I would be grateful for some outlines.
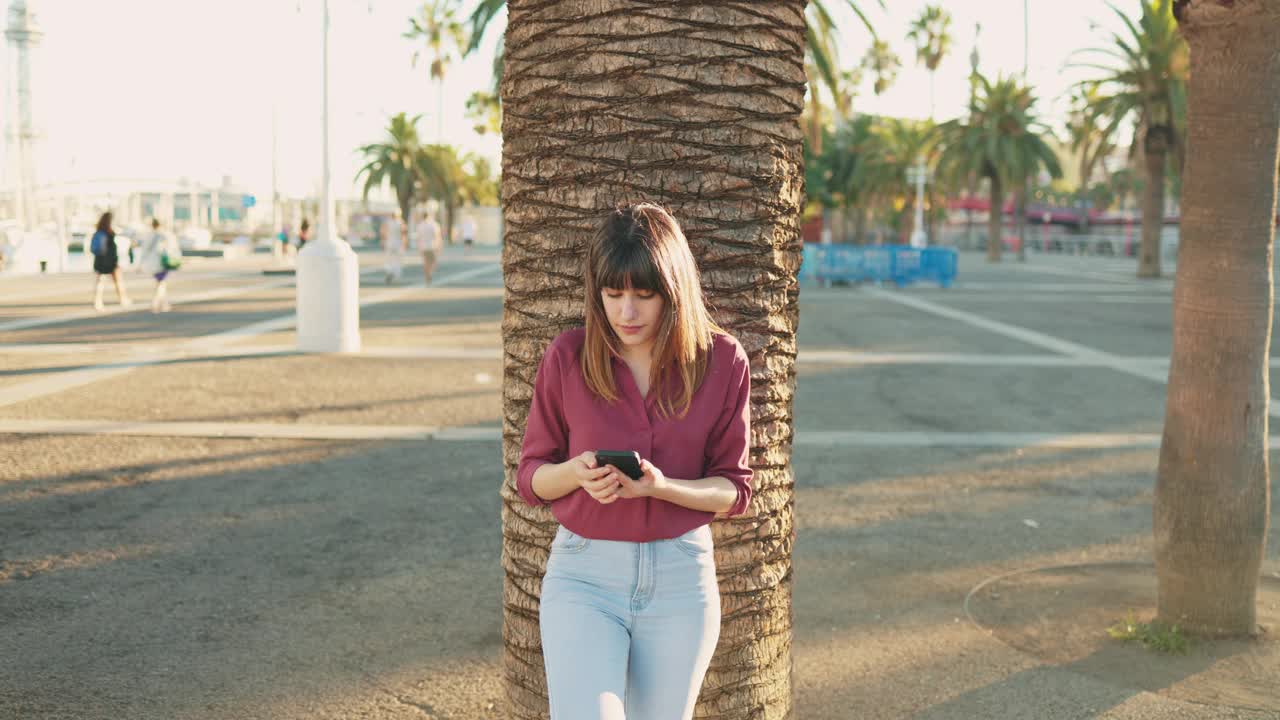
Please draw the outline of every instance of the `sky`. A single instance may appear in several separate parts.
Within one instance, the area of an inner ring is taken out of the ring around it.
[[[277,163],[280,191],[289,197],[315,192],[319,185],[321,140],[321,0],[29,0],[46,35],[35,56],[34,93],[38,122],[44,133],[36,176],[39,183],[90,179],[188,179],[217,184],[225,176],[263,198],[271,196],[273,114],[276,118]],[[413,68],[414,42],[400,37],[421,0],[331,0],[330,124],[334,185],[338,196],[358,196],[354,178],[361,164],[356,147],[382,139],[389,116],[399,112],[425,115],[419,128],[426,139],[436,138],[437,91],[424,62]],[[981,23],[980,69],[988,75],[1021,73],[1023,62],[1023,2],[1019,0],[947,0],[956,40],[936,76],[936,116],[940,121],[960,114],[967,101],[967,79],[976,21]],[[1071,84],[1087,74],[1063,68],[1073,51],[1103,43],[1121,24],[1103,0],[1026,0],[1030,23],[1028,78],[1044,99],[1042,111],[1062,112]],[[903,60],[897,82],[881,96],[873,95],[868,77],[855,101],[856,111],[919,118],[929,116],[929,78],[904,35],[925,1],[889,0],[883,10],[872,0],[859,0],[879,33]],[[497,161],[501,146],[498,137],[476,135],[465,118],[464,101],[472,91],[489,88],[497,26],[477,53],[448,69],[443,91],[443,137],[449,142]],[[841,0],[828,0],[843,28],[841,66],[857,65],[871,38]],[[6,90],[12,57],[4,53]],[[1121,0],[1122,5],[1137,11],[1137,0]],[[463,0],[467,12],[475,1]]]

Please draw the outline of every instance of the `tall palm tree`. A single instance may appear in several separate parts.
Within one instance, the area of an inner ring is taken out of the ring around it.
[[[452,238],[458,209],[467,203],[497,203],[497,195],[488,161],[469,153],[461,153],[452,145],[433,144],[421,146],[415,156],[415,169],[420,179],[419,197],[423,200],[434,200],[439,203],[446,238]]]
[[[871,180],[874,170],[874,163],[879,154],[876,147],[877,141],[873,131],[875,117],[861,114],[838,125],[831,134],[831,140],[812,164],[820,176],[817,183],[806,182],[811,187],[816,185],[826,192],[824,201],[831,206],[841,208],[846,221],[851,213],[855,215],[853,238],[856,244],[864,244],[866,226],[872,205],[875,201],[876,187]],[[812,165],[806,163],[806,174]]]
[[[1268,415],[1268,373],[1273,291],[1272,268],[1280,126],[1280,59],[1275,50],[1280,32],[1280,0],[1251,0],[1232,4],[1206,0],[1178,2],[1178,20],[1190,47],[1187,154],[1180,247],[1175,280],[1173,343],[1164,428],[1154,502],[1154,550],[1158,580],[1158,616],[1199,635],[1257,635],[1256,603],[1269,522]]]
[[[1141,15],[1136,22],[1117,8],[1111,7],[1123,21],[1127,33],[1113,35],[1111,46],[1082,51],[1102,57],[1097,61],[1082,63],[1078,66],[1105,71],[1105,76],[1085,82],[1086,87],[1097,88],[1092,113],[1093,119],[1113,131],[1125,120],[1137,126],[1144,158],[1146,186],[1142,212],[1142,237],[1137,274],[1141,279],[1161,276],[1160,235],[1163,226],[1167,167],[1170,153],[1180,157],[1183,142],[1188,60],[1186,43],[1179,32],[1173,13],[1174,0],[1140,0]]]
[[[362,195],[367,202],[369,192],[387,182],[395,193],[403,218],[409,218],[418,183],[418,174],[416,166],[416,158],[420,145],[417,127],[420,115],[408,118],[405,113],[399,113],[391,118],[386,137],[383,142],[364,145],[357,150],[366,158],[366,164],[357,172],[356,181],[365,178]]]
[[[1092,183],[1096,170],[1104,159],[1117,149],[1116,137],[1119,121],[1115,118],[1108,118],[1107,125],[1099,125],[1092,113],[1100,99],[1097,86],[1078,87],[1072,99],[1072,108],[1066,125],[1071,151],[1079,153],[1078,166],[1079,181],[1081,189],[1087,189]]]
[[[641,14],[631,0],[600,0],[586,10],[580,1],[511,2],[502,93],[505,111],[502,186],[504,221],[504,439],[503,528],[505,683],[515,719],[544,717],[547,710],[538,626],[540,582],[556,522],[544,508],[528,508],[515,492],[514,477],[535,374],[546,345],[561,331],[583,323],[583,248],[605,210],[618,203],[647,200],[664,203],[682,223],[699,264],[714,319],[740,339],[753,367],[753,502],[746,516],[713,522],[723,610],[719,643],[700,699],[699,716],[783,718],[792,714],[791,608],[794,481],[790,465],[800,250],[799,217],[803,201],[802,134],[798,119],[804,105],[805,0],[761,0],[750,4],[706,3],[692,16],[684,5],[647,1]],[[672,74],[669,59],[679,56],[688,74]],[[625,23],[615,20],[623,11],[633,11]]]
[[[836,106],[840,105],[852,95],[848,83],[857,79],[839,70],[841,65],[838,53],[840,39],[837,32],[837,23],[831,12],[831,0],[811,0],[806,7],[806,59],[811,98],[810,102],[815,106],[813,117],[820,117],[822,100],[818,96],[824,87]],[[507,5],[506,0],[477,0],[469,19],[470,27],[469,40],[464,55],[468,55],[479,47],[487,30],[493,25]],[[874,38],[877,33],[863,10],[864,3],[857,0],[837,0],[838,4],[848,8]],[[821,129],[808,128],[810,143],[816,146],[821,144]],[[495,52],[495,77],[499,78],[503,47],[500,43]],[[886,0],[871,0],[883,10]]]
[[[1105,158],[1116,150],[1114,126],[1100,127],[1092,115],[1092,108],[1097,104],[1097,87],[1078,88],[1072,100],[1073,106],[1066,124],[1067,136],[1072,152],[1078,153],[1078,165],[1079,185],[1076,192],[1077,199],[1087,199],[1090,195],[1096,170]],[[1081,225],[1087,229],[1089,222],[1089,214],[1087,208],[1081,216]],[[1117,119],[1113,118],[1108,121],[1115,124]]]
[[[928,169],[928,157],[933,146],[934,128],[930,123],[892,118],[886,118],[877,123],[873,131],[876,140],[874,157],[868,159],[865,178],[875,194],[901,208],[902,221],[899,230],[909,238],[913,229],[916,196],[914,183],[908,181],[908,170],[923,159]]]
[[[925,7],[920,16],[912,22],[906,37],[915,44],[918,62],[926,67],[930,74],[930,119],[934,117],[934,82],[937,68],[950,49],[953,38],[950,32],[952,18],[950,13],[941,6],[931,5]]]
[[[876,95],[880,95],[888,89],[893,83],[901,66],[901,61],[885,41],[875,39],[862,61],[861,66],[864,70],[873,75],[873,90]]]
[[[425,43],[425,47],[414,52],[412,63],[415,68],[424,51],[430,60],[429,76],[436,83],[437,105],[437,142],[443,142],[443,84],[448,66],[458,58],[467,44],[466,31],[458,16],[458,0],[432,0],[420,6],[419,16],[409,17],[410,27],[402,36]]]
[[[1030,90],[1011,78],[1000,78],[994,83],[979,75],[979,91],[969,119],[955,119],[938,126],[936,138],[940,149],[938,162],[939,174],[954,179],[966,178],[970,173],[988,180],[990,189],[990,206],[987,245],[988,261],[999,262],[1002,254],[1002,235],[1005,189],[1044,169],[1056,178],[1061,176],[1061,169],[1055,153],[1045,139],[1050,131],[1034,114],[1035,99]]]

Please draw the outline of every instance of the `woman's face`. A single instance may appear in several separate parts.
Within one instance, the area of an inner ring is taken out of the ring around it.
[[[604,310],[611,326],[626,348],[643,348],[651,346],[655,339],[661,323],[665,300],[660,294],[652,291],[629,288],[602,288],[601,293]]]

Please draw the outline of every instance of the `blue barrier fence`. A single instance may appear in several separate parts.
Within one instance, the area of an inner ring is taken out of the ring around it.
[[[958,253],[955,249],[938,247],[917,248],[901,245],[858,246],[850,245],[825,245],[805,244],[803,251],[803,257],[799,275],[800,281],[892,282],[899,286],[921,281],[935,282],[943,287],[949,287],[955,279],[958,269]]]

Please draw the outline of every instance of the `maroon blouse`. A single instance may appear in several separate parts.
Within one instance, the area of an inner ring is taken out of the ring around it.
[[[741,515],[750,503],[752,472],[748,463],[750,431],[750,374],[746,352],[731,335],[715,335],[705,379],[693,396],[689,411],[682,417],[662,416],[652,395],[642,398],[627,365],[618,357],[613,357],[613,374],[619,398],[608,404],[590,390],[582,373],[580,358],[585,338],[585,329],[565,331],[547,349],[538,372],[517,474],[517,490],[529,505],[548,504],[534,493],[531,482],[536,469],[545,463],[560,463],[590,450],[634,450],[669,477],[692,481],[717,476],[730,480],[737,488],[737,499],[728,515]],[[643,542],[676,537],[712,521],[716,514],[684,507],[658,498],[619,499],[607,505],[599,503],[581,487],[550,503],[553,515],[565,528],[590,539]]]

